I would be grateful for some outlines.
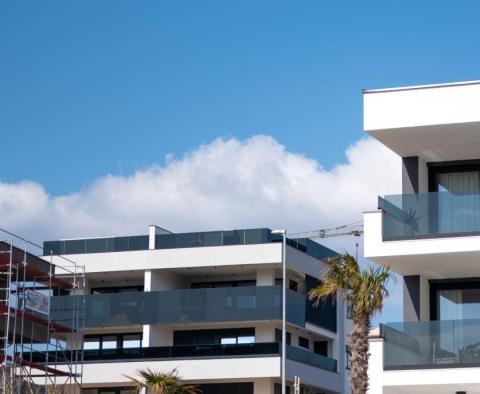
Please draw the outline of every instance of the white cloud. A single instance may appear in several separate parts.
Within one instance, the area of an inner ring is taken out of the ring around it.
[[[362,139],[346,149],[346,161],[330,170],[325,170],[318,161],[289,151],[271,137],[259,135],[244,141],[218,139],[207,145],[203,145],[179,159],[170,158],[164,165],[156,165],[128,176],[108,175],[97,180],[86,189],[70,195],[51,197],[41,185],[28,181],[12,184],[0,183],[0,213],[4,227],[39,240],[50,238],[145,233],[148,224],[156,224],[174,231],[187,231],[211,229],[257,227],[285,227],[291,231],[321,228],[361,220],[361,211],[376,208],[377,195],[399,192],[400,178],[399,158],[373,139]]]
[[[70,195],[52,197],[41,185],[28,181],[12,184],[0,183],[0,215],[3,227],[39,242],[47,239],[134,234],[145,234],[149,224],[157,224],[173,231],[186,231],[257,227],[286,228],[290,231],[302,231],[330,227],[361,220],[362,211],[376,208],[377,195],[400,193],[400,158],[374,140],[367,138],[358,141],[347,149],[345,161],[330,170],[325,170],[318,161],[289,151],[271,137],[259,135],[244,141],[218,139],[193,151],[178,159],[169,156],[164,165],[156,165],[128,176],[108,175],[99,179],[85,189]],[[386,314],[398,314],[401,297],[400,285],[392,286],[392,296],[387,305]],[[354,253],[354,242],[350,239],[333,243]]]

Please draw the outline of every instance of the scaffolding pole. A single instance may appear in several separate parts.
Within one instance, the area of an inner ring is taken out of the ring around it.
[[[66,257],[50,255],[46,257],[42,247],[3,229],[0,229],[0,382],[0,394],[47,393],[52,389],[67,393],[76,394],[81,387],[83,367],[83,330],[85,313],[83,291],[85,283],[85,269]],[[57,295],[71,295],[74,301],[62,307],[54,302]]]

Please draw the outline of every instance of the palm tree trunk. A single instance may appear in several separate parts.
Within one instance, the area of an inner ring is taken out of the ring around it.
[[[370,323],[370,314],[363,312],[355,312],[352,324],[352,330],[349,343],[351,354],[350,384],[351,390],[351,394],[366,394],[368,389],[368,369],[369,347],[368,339]]]

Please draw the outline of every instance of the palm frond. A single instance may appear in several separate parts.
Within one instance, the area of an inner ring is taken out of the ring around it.
[[[139,390],[142,388],[148,388],[159,394],[197,394],[201,392],[194,386],[188,385],[182,385],[181,379],[176,368],[168,372],[163,372],[151,370],[150,368],[140,370],[137,370],[138,378],[125,375],[135,386]]]
[[[334,301],[337,294],[342,291],[342,294],[349,307],[354,311],[360,311],[371,316],[382,309],[384,301],[388,296],[388,291],[386,286],[391,277],[389,268],[381,267],[375,268],[371,267],[362,270],[355,258],[348,254],[342,254],[326,259],[326,266],[321,275],[321,280],[319,285],[309,291],[308,295],[310,300],[314,301],[314,305],[318,306],[321,301],[325,301],[330,295]]]

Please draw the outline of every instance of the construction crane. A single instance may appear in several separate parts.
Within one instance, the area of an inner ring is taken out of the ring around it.
[[[287,235],[291,238],[312,238],[310,239],[319,238],[326,238],[348,236],[360,237],[363,233],[363,225],[361,221],[353,223],[332,228],[316,230],[294,233],[290,233]]]
[[[356,238],[360,237],[364,233],[363,226],[363,222],[359,221],[353,223],[331,228],[315,230],[303,232],[293,233],[289,233],[288,236],[290,238],[300,238],[321,239],[337,237],[352,236]],[[358,261],[358,248],[359,244],[357,240],[355,243],[356,251],[356,258]]]

